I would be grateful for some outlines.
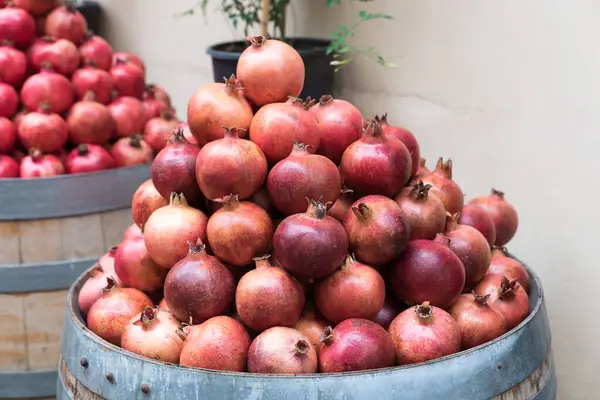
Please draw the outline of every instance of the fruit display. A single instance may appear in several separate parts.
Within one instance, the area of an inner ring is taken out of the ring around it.
[[[318,101],[296,98],[303,85],[303,62],[286,43],[256,37],[240,59],[239,76],[201,86],[189,100],[187,125],[162,124],[164,131],[174,128],[165,146],[153,159],[151,178],[139,187],[132,200],[133,223],[118,246],[110,250],[91,271],[79,297],[80,309],[89,329],[101,338],[137,355],[189,367],[269,374],[312,374],[370,370],[429,361],[491,342],[523,322],[529,313],[529,270],[508,255],[504,246],[515,235],[519,221],[515,210],[498,190],[467,203],[452,174],[452,161],[440,158],[434,170],[427,170],[415,135],[402,127],[391,125],[386,114],[365,119],[352,103],[325,95]],[[100,152],[89,144],[86,155],[76,154],[80,168],[85,164],[81,157],[101,160]],[[124,161],[134,158],[132,152],[119,149],[126,134],[115,145]]]
[[[59,5],[60,1],[38,1],[12,1],[0,10],[0,178],[30,178],[49,177],[64,174],[79,174],[149,163],[166,144],[172,130],[180,124],[168,94],[156,85],[146,83],[145,64],[133,53],[115,52],[104,39],[87,31],[87,21],[72,4]],[[46,17],[38,32],[35,22],[42,13]],[[248,122],[253,116],[249,110]]]

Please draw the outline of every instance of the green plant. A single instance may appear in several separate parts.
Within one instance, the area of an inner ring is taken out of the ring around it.
[[[331,42],[326,52],[332,55],[334,59],[331,64],[335,66],[336,71],[351,62],[358,56],[373,60],[384,67],[393,67],[394,65],[386,60],[374,46],[369,46],[365,48],[359,47],[352,44],[352,39],[356,36],[358,28],[368,21],[385,19],[390,20],[392,16],[382,13],[372,13],[362,9],[357,11],[357,20],[351,25],[338,25],[331,36]],[[225,14],[235,29],[242,29],[244,36],[248,36],[251,29],[261,23],[262,5],[264,0],[219,0],[221,4],[216,8]],[[268,36],[286,41],[288,40],[285,23],[287,10],[291,0],[270,0],[268,17],[274,29]],[[183,12],[178,16],[191,15],[200,11],[206,17],[210,0],[201,0],[193,7]],[[347,1],[351,3],[367,3],[375,0],[325,0],[327,8],[341,5],[342,1]]]

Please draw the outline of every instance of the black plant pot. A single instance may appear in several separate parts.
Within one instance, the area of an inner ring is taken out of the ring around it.
[[[103,36],[101,31],[102,13],[102,8],[100,4],[96,1],[82,0],[84,1],[77,1],[75,4],[78,11],[83,15],[86,20],[88,24],[88,29],[92,31],[95,35]]]
[[[330,40],[310,38],[290,38],[289,43],[299,52],[304,62],[306,74],[303,91],[300,95],[301,99],[309,96],[315,99],[319,99],[321,95],[332,94],[334,81],[334,68],[330,64],[332,57],[326,54],[326,50],[330,42]],[[236,73],[237,62],[242,52],[249,44],[244,41],[236,41],[220,43],[212,46],[207,49],[207,54],[212,55],[213,69],[213,77],[215,82],[223,82],[223,77],[228,77],[232,74]]]

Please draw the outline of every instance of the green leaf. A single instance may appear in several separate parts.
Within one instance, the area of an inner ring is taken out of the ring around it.
[[[326,7],[329,8],[335,5],[337,5],[341,4],[341,0],[326,0]]]
[[[389,15],[385,14],[375,13],[370,13],[365,10],[361,10],[360,12],[359,10],[359,16],[362,21],[366,21],[376,19],[393,19],[393,17]]]

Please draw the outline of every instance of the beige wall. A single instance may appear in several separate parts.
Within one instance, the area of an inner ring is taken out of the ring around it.
[[[343,96],[358,105],[367,115],[389,111],[392,121],[413,129],[430,164],[440,155],[454,159],[455,177],[468,197],[488,192],[492,186],[505,190],[508,200],[517,206],[521,220],[520,232],[508,247],[541,275],[547,294],[559,380],[561,399],[598,399],[597,387],[600,374],[599,310],[600,304],[600,268],[594,242],[600,238],[598,204],[600,189],[597,163],[600,141],[600,48],[597,41],[600,36],[600,2],[589,0],[560,1],[404,0],[376,0],[372,7],[395,15],[396,21],[369,25],[363,32],[365,42],[374,43],[397,63],[397,69],[387,71],[369,62],[359,62],[342,73]],[[187,99],[197,86],[212,79],[210,61],[204,52],[208,44],[239,37],[231,31],[220,14],[212,14],[208,25],[198,16],[176,21],[171,15],[194,1],[126,0],[103,0],[110,16],[109,36],[116,48],[136,51],[147,61],[149,77],[167,88],[173,94],[177,108],[183,117]],[[323,13],[322,0],[303,0],[304,9],[295,4],[291,25],[293,34],[327,35],[336,23],[348,18],[345,12]]]

